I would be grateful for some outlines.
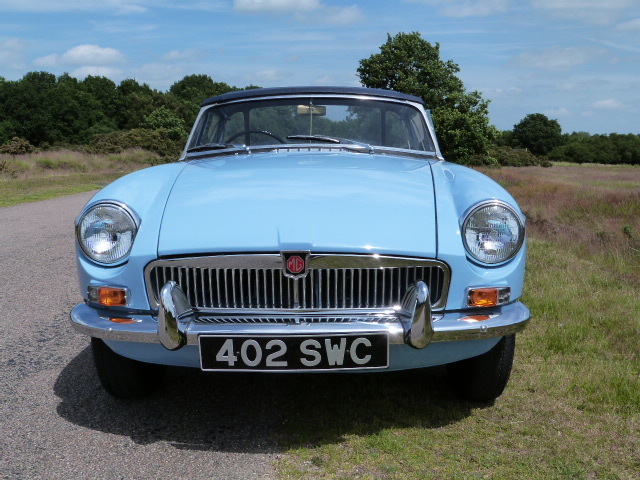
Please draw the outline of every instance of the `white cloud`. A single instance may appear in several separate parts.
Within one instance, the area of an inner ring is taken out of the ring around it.
[[[630,9],[637,7],[637,0],[532,0],[532,5],[537,8],[550,12],[553,16],[572,19],[579,19],[588,23],[599,25],[610,25],[614,23],[626,13]]]
[[[362,11],[357,5],[354,5],[349,7],[325,7],[319,16],[319,17],[328,23],[339,25],[344,25],[351,24],[364,20],[364,15]]]
[[[251,82],[259,83],[267,83],[272,84],[277,82],[281,82],[286,79],[290,77],[290,73],[281,70],[275,69],[269,69],[256,72],[250,76]]]
[[[546,115],[550,117],[558,117],[569,116],[572,114],[571,111],[566,108],[562,107],[555,109],[548,109],[543,112]]]
[[[172,50],[167,53],[163,56],[163,59],[169,61],[192,61],[196,60],[198,56],[196,51],[193,49],[187,49],[185,50]]]
[[[5,68],[17,70],[21,70],[24,69],[24,60],[25,44],[22,40],[15,38],[11,38],[0,42],[0,64]]]
[[[122,70],[115,68],[103,66],[83,66],[73,71],[71,75],[77,78],[84,78],[90,75],[93,76],[102,76],[110,78],[121,78],[123,74]]]
[[[481,17],[495,14],[505,12],[511,4],[511,0],[411,0],[416,3],[424,3],[435,6],[440,8],[439,12],[444,15],[454,17]]]
[[[279,14],[283,13],[304,12],[309,12],[318,10],[322,4],[317,0],[234,0],[234,7],[236,11],[252,13],[274,13]]]
[[[616,99],[606,99],[595,102],[593,105],[594,108],[604,109],[615,110],[623,108],[624,104]]]
[[[2,0],[2,6],[3,10],[37,12],[37,13],[48,12],[62,12],[85,11],[91,12],[108,10],[120,14],[134,14],[147,12],[147,8],[144,4],[149,2],[144,0]]]
[[[516,64],[523,67],[538,69],[567,69],[584,64],[590,63],[596,58],[602,55],[605,51],[601,49],[595,49],[588,47],[560,47],[556,46],[545,50],[535,50],[524,52],[514,59]]]
[[[292,15],[299,20],[319,22],[340,25],[350,24],[362,20],[364,17],[362,10],[356,5],[341,7],[324,4],[318,0],[234,0],[234,8],[237,12],[254,14],[257,13],[263,13],[277,15]]]
[[[52,54],[47,56],[43,57],[36,58],[34,61],[34,64],[41,67],[53,67],[57,65],[58,63],[59,55],[55,54]]]
[[[76,65],[91,65],[95,66],[100,65],[106,65],[124,62],[124,56],[121,52],[115,49],[107,47],[102,47],[95,45],[80,45],[70,49],[61,55],[53,54],[37,58],[33,61],[36,65],[44,67],[50,67]]]
[[[138,19],[128,19],[116,21],[103,21],[93,22],[93,29],[98,32],[102,32],[111,35],[118,35],[125,34],[129,35],[134,32],[140,35],[143,35],[158,29],[160,26],[153,24],[149,24],[139,23]]]
[[[167,90],[173,83],[187,75],[201,72],[197,72],[183,64],[171,63],[162,62],[164,63],[148,63],[126,72],[128,78],[134,78],[141,83],[146,83],[156,88],[163,90]]]
[[[627,21],[621,23],[616,26],[616,30],[623,31],[640,31],[640,18],[637,18]]]

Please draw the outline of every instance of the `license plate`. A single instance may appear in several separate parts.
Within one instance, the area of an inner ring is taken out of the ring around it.
[[[370,369],[380,369],[388,367],[389,349],[389,341],[387,333],[362,333],[364,334],[267,336],[259,335],[199,335],[201,365],[202,370],[211,371],[320,371]]]

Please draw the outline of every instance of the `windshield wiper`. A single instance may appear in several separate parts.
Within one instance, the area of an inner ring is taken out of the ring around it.
[[[196,152],[208,150],[215,150],[231,148],[245,148],[239,145],[224,143],[209,143],[200,145],[187,149],[187,153],[191,153]]]
[[[341,139],[331,137],[327,136],[315,135],[290,135],[285,138],[293,140],[304,140],[324,142],[330,143],[341,144]]]
[[[350,145],[357,148],[358,151],[365,149],[370,153],[375,153],[375,149],[372,145],[357,141],[349,139],[337,137],[333,137],[318,135],[291,135],[286,137],[287,139],[298,140],[304,140],[324,142],[337,144]]]

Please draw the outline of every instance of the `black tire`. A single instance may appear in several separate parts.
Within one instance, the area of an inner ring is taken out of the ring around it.
[[[166,366],[141,362],[124,357],[112,351],[100,338],[90,338],[94,361],[100,381],[106,391],[116,398],[127,399],[141,397],[148,395],[154,391],[160,386],[166,370]]]
[[[508,382],[512,367],[515,349],[515,334],[501,338],[497,345],[485,354],[447,365],[449,381],[452,387],[462,398],[473,401],[492,402],[502,394]]]

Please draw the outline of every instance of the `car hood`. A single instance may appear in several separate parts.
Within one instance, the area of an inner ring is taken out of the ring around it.
[[[286,250],[306,250],[318,252],[375,253],[422,256],[436,256],[436,229],[433,184],[430,162],[426,160],[357,153],[273,153],[227,156],[192,161],[182,170],[168,198],[160,230],[158,252],[160,256],[245,252],[274,252]]]

